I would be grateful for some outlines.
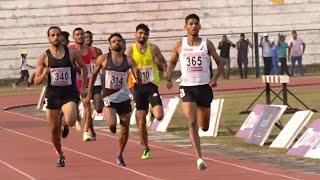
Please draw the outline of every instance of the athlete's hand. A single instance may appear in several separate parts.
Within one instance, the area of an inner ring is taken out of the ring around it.
[[[210,87],[212,88],[217,87],[217,80],[211,79],[209,83]]]

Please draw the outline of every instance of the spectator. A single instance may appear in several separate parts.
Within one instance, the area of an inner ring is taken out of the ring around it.
[[[237,61],[240,74],[240,76],[243,80],[243,78],[247,78],[248,70],[248,47],[249,45],[251,49],[253,46],[249,39],[245,39],[245,36],[242,32],[240,35],[240,40],[238,41],[236,46],[237,46],[238,53],[237,56]],[[244,65],[244,75],[243,77],[242,64]]]
[[[283,75],[285,71],[288,76],[290,76],[290,75],[287,65],[287,55],[288,45],[285,41],[285,35],[280,35],[279,41],[278,44],[278,57],[281,64],[280,69],[280,75]]]
[[[223,69],[223,75],[224,79],[229,79],[230,69],[230,47],[236,47],[236,45],[228,39],[226,35],[224,35],[223,34],[222,39],[219,43],[218,49],[220,49],[220,58],[223,63],[224,68],[226,65],[226,69]]]
[[[264,64],[264,75],[270,75],[271,70],[272,56],[272,46],[268,38],[268,34],[266,33],[264,33],[263,38],[262,36],[260,42],[259,47],[262,47],[262,53]]]
[[[272,52],[272,57],[271,70],[270,74],[273,75],[277,75],[279,73],[278,62],[278,48],[277,43],[276,45],[274,39],[270,39],[272,47],[271,46]]]
[[[26,50],[23,50],[21,53],[21,58],[20,75],[21,75],[19,80],[15,83],[13,85],[14,89],[17,85],[19,85],[20,82],[25,79],[27,82],[28,89],[30,87],[30,83],[28,82],[29,74],[28,67],[33,68],[35,67],[31,66],[27,63],[27,58],[26,60],[27,54],[28,54]]]
[[[289,56],[291,59],[291,75],[292,77],[294,73],[293,73],[294,71],[296,60],[298,63],[300,73],[300,75],[304,76],[304,73],[302,63],[302,55],[304,54],[306,46],[304,41],[300,38],[297,37],[297,33],[296,31],[292,31],[292,38],[289,42],[290,45],[289,50]],[[302,49],[301,50],[301,45],[304,48]]]

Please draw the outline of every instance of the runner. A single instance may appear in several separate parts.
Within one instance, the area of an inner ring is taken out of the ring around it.
[[[132,46],[127,49],[126,54],[134,60],[139,70],[141,77],[142,81],[142,85],[135,84],[133,88],[134,92],[133,94],[137,109],[136,114],[140,136],[141,142],[145,149],[140,159],[147,159],[151,158],[151,154],[150,149],[148,145],[148,137],[146,123],[146,118],[148,111],[150,102],[152,108],[152,112],[154,116],[157,120],[162,120],[164,115],[162,103],[158,90],[159,82],[160,82],[159,71],[165,71],[167,66],[166,61],[163,56],[159,48],[155,45],[147,42],[149,35],[149,29],[147,25],[143,24],[139,24],[136,28],[136,34],[135,32],[136,41]]]
[[[96,58],[96,54],[94,49],[90,47],[85,45],[85,40],[84,31],[83,29],[78,27],[73,30],[73,38],[75,42],[75,43],[70,46],[71,49],[78,50],[80,53],[85,64],[86,64],[88,73],[88,77],[86,80],[86,83],[91,75],[90,69],[92,60]],[[83,141],[91,141],[96,139],[96,134],[93,128],[92,122],[91,109],[91,104],[83,104],[84,110],[83,118],[84,120],[83,137]],[[78,89],[82,88],[83,84],[83,81],[78,78],[77,83]],[[81,123],[77,124],[79,130],[79,124]]]
[[[104,71],[105,76],[105,80],[103,88],[104,108],[104,115],[106,119],[110,129],[112,133],[116,133],[116,115],[117,113],[120,119],[121,130],[119,140],[119,145],[120,147],[116,158],[117,162],[120,166],[126,166],[124,159],[122,154],[128,139],[129,133],[130,116],[132,109],[131,110],[130,98],[129,96],[130,92],[127,84],[128,72],[130,68],[136,78],[137,70],[136,65],[132,59],[123,54],[122,50],[123,48],[123,40],[122,36],[118,33],[112,33],[109,38],[110,48],[110,52],[106,54],[100,56],[97,60],[96,66],[93,72],[92,77],[89,82],[89,95],[93,93],[94,82],[101,69]],[[90,102],[89,96],[86,99],[86,103]]]
[[[218,79],[223,70],[223,63],[221,62],[219,57],[212,42],[208,39],[199,37],[199,31],[201,28],[199,17],[195,14],[190,14],[185,19],[185,28],[187,32],[187,37],[184,38],[176,43],[173,52],[168,68],[167,73],[164,74],[167,79],[167,87],[170,89],[172,85],[171,75],[179,59],[180,61],[181,73],[180,94],[182,101],[182,108],[188,121],[189,129],[189,136],[196,153],[197,158],[197,169],[203,170],[207,168],[207,164],[202,159],[200,144],[200,139],[198,133],[198,121],[202,131],[207,131],[209,127],[210,115],[210,105],[213,98],[212,87],[216,87]],[[210,78],[210,70],[209,66],[211,61],[210,56],[212,56],[218,67],[218,69],[214,77]]]
[[[99,72],[97,76],[96,80],[94,83],[93,91],[92,96],[94,107],[97,112],[97,113],[101,113],[103,109],[103,103],[102,96],[101,92],[102,86],[101,72]],[[92,32],[88,31],[86,31],[85,34],[85,45],[86,45],[93,48],[95,51],[98,58],[102,53],[101,49],[100,49],[96,47],[92,47],[93,40],[93,36]],[[92,72],[94,68],[96,63],[96,59],[92,59],[91,62],[90,72]],[[91,120],[90,129],[93,129],[93,123]]]
[[[38,57],[37,62],[37,67],[34,80],[34,84],[40,84],[44,80],[47,75],[48,79],[47,84],[46,99],[47,103],[46,110],[46,118],[51,128],[51,139],[58,155],[57,167],[65,167],[65,157],[62,151],[60,138],[62,122],[60,117],[63,113],[65,121],[68,126],[74,126],[77,116],[77,104],[79,100],[79,94],[75,87],[76,85],[76,72],[72,69],[74,63],[80,68],[82,79],[85,79],[87,74],[86,68],[78,53],[72,50],[62,46],[60,42],[61,30],[58,26],[51,26],[47,32],[50,45],[49,49]],[[81,88],[81,95],[85,94],[85,88]],[[83,85],[86,85],[85,80]]]

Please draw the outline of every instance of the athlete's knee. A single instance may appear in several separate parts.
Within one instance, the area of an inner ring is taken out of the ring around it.
[[[209,127],[208,125],[201,125],[201,127],[199,127],[203,130],[201,131],[208,131]]]

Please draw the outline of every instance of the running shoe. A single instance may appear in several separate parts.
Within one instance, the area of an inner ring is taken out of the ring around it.
[[[83,141],[88,142],[88,141],[92,141],[92,137],[90,133],[88,132],[84,132],[83,135]]]
[[[151,158],[151,154],[150,150],[144,150],[144,151],[141,157],[142,160],[150,159]]]
[[[81,131],[82,129],[80,121],[76,120],[75,126],[77,131]]]
[[[126,167],[126,164],[124,160],[122,155],[121,155],[117,157],[116,160],[118,164],[119,165],[125,167]]]
[[[197,168],[200,170],[205,170],[208,166],[207,165],[202,158],[199,158],[197,161]]]
[[[63,155],[58,155],[57,167],[65,167],[65,156]]]
[[[67,125],[64,123],[63,123],[61,132],[61,136],[62,138],[66,138],[67,137],[69,133],[69,129],[68,125]]]

